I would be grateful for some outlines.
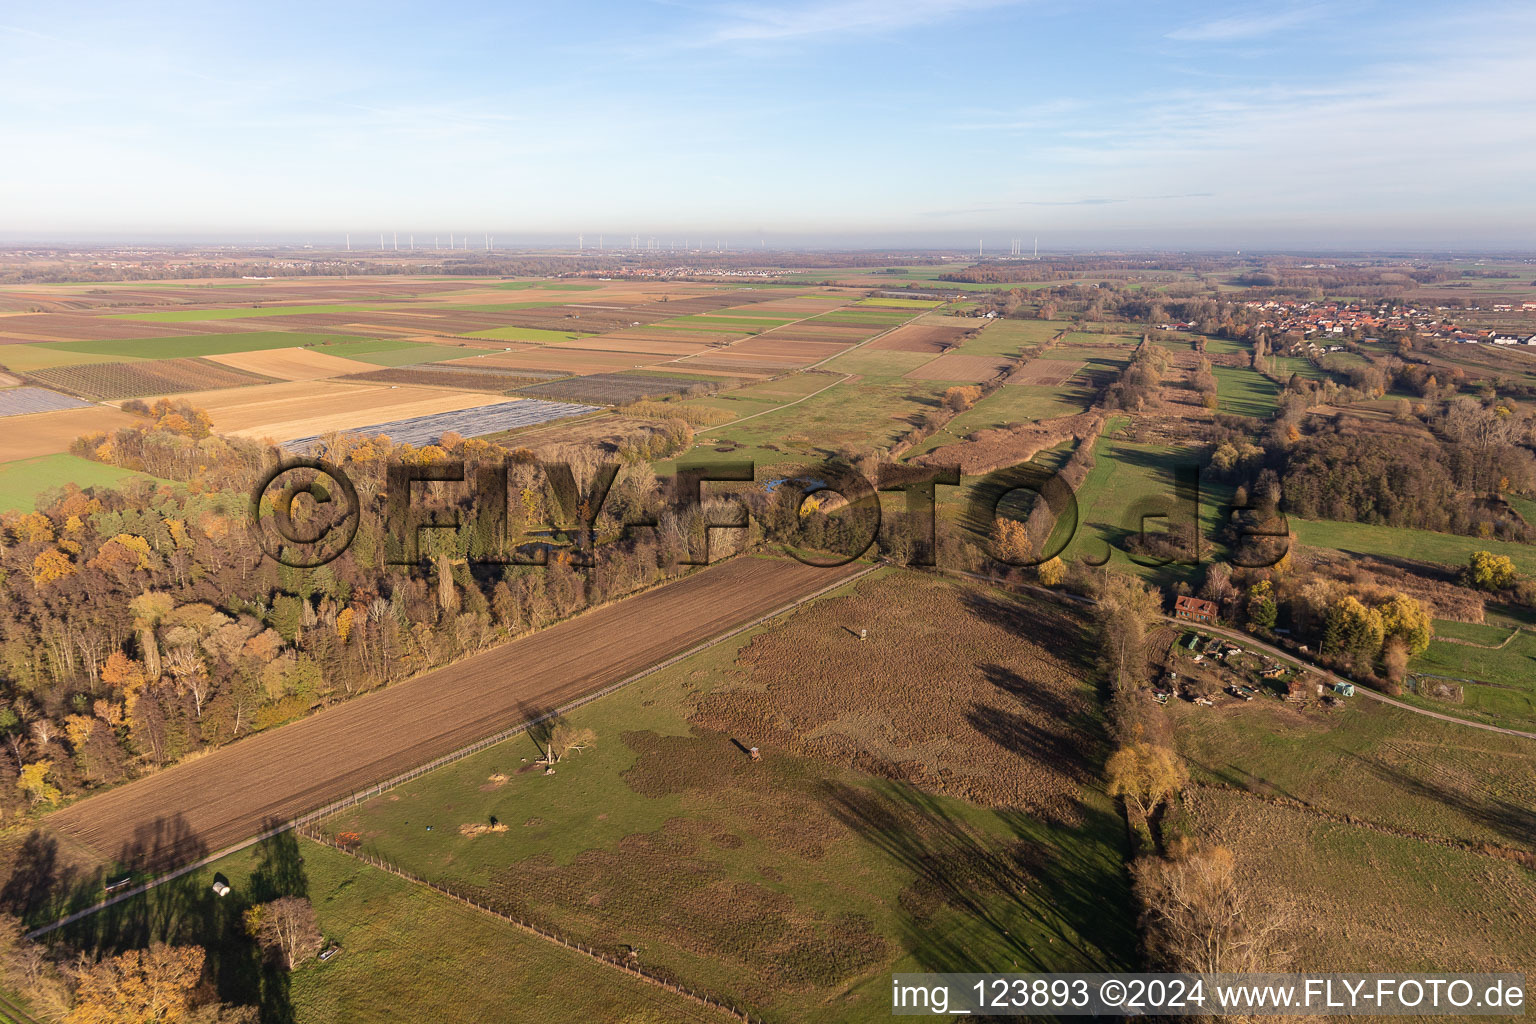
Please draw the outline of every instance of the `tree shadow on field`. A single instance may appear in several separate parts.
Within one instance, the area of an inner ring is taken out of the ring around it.
[[[7,850],[8,875],[0,891],[0,911],[16,916],[31,926],[40,925],[92,904],[101,898],[108,868],[99,867],[87,869],[69,862],[62,852],[58,838],[43,829],[33,829],[13,850]]]
[[[148,891],[113,904],[60,930],[69,945],[106,956],[158,942],[170,943],[201,942],[216,911],[213,894],[202,885],[196,871],[163,882]],[[117,852],[115,860],[122,874],[132,873],[131,886],[137,886],[179,866],[202,858],[208,852],[205,844],[180,814],[141,823]],[[97,889],[87,906],[107,896],[104,889]]]
[[[1065,609],[1041,604],[1024,598],[1008,598],[980,589],[964,589],[961,598],[970,614],[984,622],[1001,626],[1012,634],[1066,661],[1069,666],[1080,673],[1092,671],[1095,656],[1090,648],[1086,631],[1078,616]]]
[[[554,707],[536,703],[519,701],[518,706],[518,714],[522,721],[528,723],[526,731],[529,738],[536,746],[541,756],[548,756],[549,744],[555,728],[559,720]]]
[[[1527,852],[1536,851],[1536,810],[1498,797],[1489,797],[1457,790],[1428,778],[1412,775],[1399,768],[1352,753],[1345,752],[1367,773],[1413,796],[1453,808],[1472,822],[1489,830],[1503,841],[1520,847]],[[1466,835],[1455,838],[1472,839]]]
[[[1040,842],[1041,823],[1018,812],[1000,812],[1012,836],[1002,837],[982,832],[955,816],[938,798],[908,786],[883,781],[867,788],[827,782],[819,793],[832,815],[860,838],[914,877],[900,896],[901,941],[923,971],[1025,970],[1107,970],[1128,965],[1135,947],[1125,877],[1106,878],[1106,862],[1093,862],[1082,853],[1085,837],[1105,827],[1123,833],[1119,821],[1091,821],[1067,843]],[[967,917],[969,927],[934,927],[934,916],[945,909]],[[1107,812],[1088,808],[1089,819]]]
[[[307,896],[308,883],[297,835],[286,829],[256,844],[254,867],[247,881],[221,897],[212,891],[206,871],[191,871],[62,928],[58,935],[70,946],[93,956],[109,956],[156,943],[202,946],[206,951],[205,976],[225,1003],[258,1007],[260,1021],[293,1024],[289,971],[268,962],[245,927],[244,912],[257,904],[288,895]],[[144,824],[118,854],[123,865],[187,864],[208,855],[206,847],[179,816]],[[281,826],[275,819],[264,824],[263,831]]]

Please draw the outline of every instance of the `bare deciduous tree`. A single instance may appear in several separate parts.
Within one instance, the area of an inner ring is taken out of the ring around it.
[[[257,920],[256,937],[260,945],[276,960],[290,970],[319,952],[323,944],[323,938],[318,926],[313,906],[306,898],[288,896],[262,905]]]
[[[1292,917],[1288,908],[1277,901],[1262,902],[1255,889],[1237,879],[1233,854],[1222,846],[1198,846],[1185,840],[1172,844],[1169,858],[1146,857],[1134,866],[1135,887],[1143,906],[1144,935],[1151,960],[1159,966],[1178,971],[1214,973],[1282,970],[1290,956],[1284,941]]]

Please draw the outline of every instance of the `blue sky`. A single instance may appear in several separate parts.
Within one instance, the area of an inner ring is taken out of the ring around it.
[[[914,242],[1004,247],[1011,236],[1070,246],[1494,246],[1536,249],[1536,8],[1529,3],[1277,2],[1248,5],[976,0],[833,0],[784,4],[589,3],[414,5],[247,4],[13,5],[0,13],[1,234],[15,238],[143,234],[314,237],[496,232],[499,240],[642,235],[811,244]]]

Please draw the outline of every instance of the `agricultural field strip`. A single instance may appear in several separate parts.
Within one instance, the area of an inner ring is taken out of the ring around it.
[[[64,808],[50,818],[52,825],[109,859],[130,846],[148,822],[175,823],[205,849],[222,849],[443,756],[567,702],[653,668],[693,646],[852,578],[866,567],[825,569],[785,560],[741,556],[654,589],[577,616],[468,659],[357,698]],[[585,659],[572,659],[572,650],[590,652]]]
[[[45,388],[25,386],[0,390],[0,417],[12,416],[88,407],[92,403]]]
[[[434,443],[446,432],[455,431],[466,437],[473,437],[600,411],[596,406],[528,398],[430,414],[347,429],[343,433],[370,436],[387,435],[395,442],[422,445]],[[313,435],[286,441],[282,447],[290,452],[303,452],[319,446],[325,435]]]
[[[714,425],[709,429],[716,430],[731,426],[794,406],[848,381],[855,375],[851,373],[845,373],[842,378],[812,393],[770,409],[755,413],[721,424]],[[921,314],[916,317],[882,331],[856,344],[831,355],[817,362],[801,368],[798,372],[806,372],[872,343],[896,330],[921,318]]]

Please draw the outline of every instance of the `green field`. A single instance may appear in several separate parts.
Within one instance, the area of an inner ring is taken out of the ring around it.
[[[221,998],[231,1003],[261,1006],[261,1019],[306,1024],[390,1024],[404,1019],[472,1024],[500,1020],[548,1024],[576,1020],[713,1022],[720,1016],[660,988],[640,982],[436,892],[367,865],[333,849],[288,834],[233,855],[64,931],[66,940],[78,947],[110,951],[160,941],[206,945]],[[312,960],[291,973],[263,966],[241,928],[240,913],[252,903],[290,893],[309,896],[326,940],[340,946],[340,954],[324,964]],[[221,875],[234,891],[223,899],[212,896],[209,886]]]
[[[807,323],[832,325],[845,324],[855,324],[859,325],[871,323],[896,325],[913,319],[913,313],[897,310],[859,309],[845,309],[823,313],[809,319]]]
[[[792,461],[818,461],[845,449],[860,451],[879,446],[888,446],[913,425],[915,415],[938,406],[946,385],[893,379],[868,378],[841,383],[800,403],[736,425],[700,429],[700,438],[738,446],[731,454],[733,458],[754,459],[760,466]],[[721,408],[726,395],[687,403]],[[671,462],[658,465],[658,472],[670,471]],[[833,383],[836,378],[823,378],[817,388]]]
[[[484,352],[480,349],[446,344],[421,343],[387,339],[362,339],[339,337],[309,346],[330,355],[390,367],[454,359]]]
[[[457,304],[451,303],[426,305],[420,304],[411,308],[436,311],[479,312],[506,312],[555,306],[561,304],[550,300],[502,303],[474,304]]]
[[[194,357],[293,347],[310,347],[358,340],[356,336],[274,331],[196,335],[143,339],[57,342],[48,344],[48,348],[67,352],[86,353],[96,357],[94,361],[125,357],[155,359]]]
[[[1175,469],[1199,465],[1199,451],[1182,447],[1128,441],[1111,438],[1123,418],[1110,420],[1094,448],[1095,464],[1077,491],[1079,527],[1062,554],[1063,559],[1082,557],[1097,562],[1108,555],[1110,568],[1141,575],[1165,587],[1198,574],[1196,567],[1173,564],[1165,566],[1142,566],[1130,558],[1125,545],[1142,527],[1141,514],[1153,515],[1143,523],[1149,534],[1160,532],[1167,523],[1188,519],[1192,508],[1175,503]],[[1215,541],[1227,495],[1224,488],[1212,488],[1208,483],[1202,487],[1199,515],[1203,560],[1222,557],[1222,549]],[[1058,532],[1070,525],[1064,521],[1058,523]]]
[[[527,341],[543,343],[554,343],[596,336],[592,334],[573,331],[560,331],[511,326],[495,328],[467,333],[462,337],[510,341]]]
[[[392,308],[375,304],[316,304],[311,305],[250,307],[204,310],[177,310],[161,312],[121,314],[111,314],[112,318],[117,319],[164,323],[226,320],[316,314],[369,312]]]
[[[1024,346],[1041,346],[1069,326],[1066,322],[1056,321],[1002,319],[990,321],[971,320],[971,324],[985,324],[976,336],[965,341],[961,348],[963,353],[971,355],[993,355],[1016,356]]]
[[[0,464],[0,511],[34,511],[39,493],[74,482],[82,488],[114,486],[124,480],[136,478],[165,483],[149,475],[96,462],[68,454],[61,453]]]
[[[1536,573],[1536,546],[1420,530],[1379,525],[1333,521],[1310,521],[1291,516],[1288,521],[1299,543],[1314,547],[1331,548],[1345,552],[1393,558],[1406,558],[1459,568],[1466,565],[1471,552],[1482,550],[1509,556],[1522,574]]]
[[[1213,366],[1218,389],[1219,411],[1227,414],[1269,419],[1275,412],[1280,389],[1274,382],[1252,369],[1221,366]]]
[[[102,361],[102,355],[64,350],[55,343],[0,345],[0,366],[15,372],[27,372],[59,366],[98,363]],[[114,361],[137,361],[139,356],[113,355]]]
[[[903,377],[905,373],[933,360],[933,354],[895,351],[863,347],[840,354],[823,365],[823,369],[857,374],[872,380],[881,380],[894,383]]]
[[[1488,649],[1436,640],[1411,664],[1409,671],[1474,681],[1485,685],[1463,684],[1463,701],[1451,704],[1414,690],[1405,696],[1410,702],[1447,714],[1526,731],[1536,731],[1536,632],[1520,628],[1512,637],[1510,628],[1473,625],[1436,620],[1435,635],[1469,640],[1492,647],[1503,645],[1500,649]]]
[[[738,657],[760,627],[570,714],[570,724],[595,730],[596,745],[560,764],[554,777],[531,765],[541,751],[530,738],[509,741],[423,777],[324,823],[327,831],[358,831],[367,849],[428,878],[471,889],[603,949],[639,945],[648,963],[780,1021],[876,1021],[888,1017],[889,973],[964,963],[978,970],[1020,963],[1044,970],[1122,961],[1129,953],[1122,854],[1123,826],[1103,795],[1084,789],[1081,827],[1055,826],[1016,811],[989,810],[778,750],[755,765],[726,736],[688,723],[688,710],[705,695],[743,676]],[[994,858],[1015,843],[1028,851],[1028,870],[1051,876],[1002,896],[988,872],[1010,870]],[[463,825],[506,825],[507,832],[465,836]],[[884,824],[837,817],[856,806]]]
[[[601,285],[591,284],[566,283],[546,281],[533,280],[531,281],[515,281],[498,283],[491,286],[499,289],[510,290],[518,290],[537,289],[563,291],[587,291],[600,289]]]
[[[910,459],[945,444],[952,443],[977,431],[1031,423],[1039,420],[1084,412],[1091,402],[1092,391],[1070,385],[1055,387],[1036,385],[1005,385],[992,392],[971,409],[961,413],[923,442],[909,451],[903,458]]]
[[[934,309],[944,304],[942,300],[867,297],[852,303],[853,306],[866,307],[883,307],[899,309]]]

